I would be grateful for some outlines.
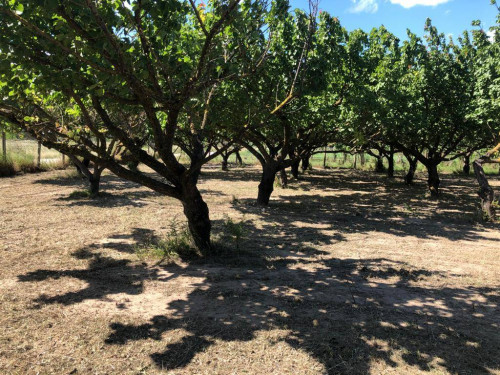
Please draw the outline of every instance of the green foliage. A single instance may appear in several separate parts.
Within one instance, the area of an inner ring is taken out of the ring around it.
[[[173,261],[176,259],[192,256],[196,253],[193,248],[192,238],[186,225],[182,225],[174,218],[169,224],[169,231],[165,237],[161,239],[152,239],[148,240],[144,243],[135,246],[135,252],[139,259],[144,260],[151,260],[155,261],[159,264],[165,261]]]
[[[89,190],[75,190],[69,194],[68,199],[73,200],[83,199],[87,199],[94,198]]]
[[[240,221],[235,221],[231,218],[225,214],[223,224],[224,235],[230,238],[235,244],[236,250],[240,250],[241,243],[245,238],[247,236],[248,232],[245,221],[244,220]]]

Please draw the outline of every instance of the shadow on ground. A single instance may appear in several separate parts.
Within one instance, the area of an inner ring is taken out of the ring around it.
[[[466,222],[429,213],[421,217],[402,217],[391,209],[391,203],[408,194],[406,188],[369,181],[365,183],[347,180],[340,182],[355,192],[347,197],[308,195],[283,195],[269,209],[263,210],[246,201],[235,203],[234,208],[242,212],[259,214],[264,227],[256,227],[250,222],[246,223],[249,240],[242,245],[245,250],[194,261],[184,268],[176,266],[152,267],[128,260],[118,260],[106,255],[102,245],[98,244],[76,251],[73,256],[89,261],[87,270],[40,270],[19,276],[20,281],[29,282],[66,277],[85,281],[88,285],[80,291],[38,297],[37,306],[56,303],[71,305],[90,299],[102,299],[114,294],[125,293],[132,296],[143,293],[145,281],[161,284],[182,276],[200,279],[186,298],[168,302],[169,315],[154,315],[148,320],[135,323],[112,321],[105,345],[122,345],[150,340],[163,341],[171,331],[181,328],[187,332],[181,340],[166,345],[163,351],[148,354],[159,369],[179,369],[188,366],[197,355],[219,342],[246,342],[254,339],[258,333],[279,329],[286,333],[279,339],[297,350],[304,351],[321,363],[329,374],[369,374],[373,366],[392,367],[397,373],[400,366],[412,366],[425,373],[441,366],[451,373],[488,373],[500,369],[499,302],[498,288],[446,287],[445,279],[451,275],[418,268],[385,258],[359,259],[335,259],[333,255],[314,246],[346,241],[347,232],[384,232],[399,236],[432,237],[475,240],[483,238]],[[133,251],[133,244],[156,235],[147,229],[136,228],[131,234],[117,235],[111,249],[128,253]],[[308,175],[308,183],[325,184],[324,189],[336,189],[334,181]],[[466,192],[463,197],[454,195],[456,202],[469,199]],[[221,231],[223,222],[214,222],[215,231]],[[430,278],[443,281],[427,283]],[[311,225],[323,224],[321,230]],[[415,205],[426,204],[421,199]]]

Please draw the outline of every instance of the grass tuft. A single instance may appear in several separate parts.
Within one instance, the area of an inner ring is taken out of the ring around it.
[[[141,244],[135,245],[135,253],[140,260],[147,261],[149,260],[156,261],[156,264],[160,264],[166,261],[171,262],[179,258],[184,259],[190,257],[192,257],[197,254],[193,244],[192,238],[186,225],[179,225],[177,221],[173,219],[170,224],[170,229],[166,237],[161,239],[151,239]]]

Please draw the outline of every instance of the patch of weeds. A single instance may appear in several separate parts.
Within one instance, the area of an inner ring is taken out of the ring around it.
[[[94,197],[89,190],[76,190],[69,194],[68,199],[89,199]]]
[[[417,214],[417,210],[409,204],[408,203],[404,203],[403,208],[404,206],[404,209],[410,216],[415,215]]]
[[[225,236],[230,238],[234,243],[236,248],[239,252],[242,240],[247,236],[248,232],[247,228],[245,226],[245,221],[235,221],[227,215],[225,214],[223,224],[223,231]]]
[[[277,174],[274,181],[274,188],[282,188],[282,185],[280,176]]]
[[[241,203],[239,199],[235,196],[233,194],[232,199],[231,201],[233,205],[237,205]]]
[[[58,181],[59,180],[77,180],[86,179],[84,178],[86,177],[79,173],[76,169],[71,169],[73,170],[67,170],[62,174],[48,178],[48,180]]]
[[[192,238],[189,232],[187,225],[180,225],[174,218],[169,225],[170,228],[168,233],[165,238],[159,239],[151,239],[142,244],[136,245],[134,249],[135,253],[139,259],[144,261],[151,260],[156,261],[156,265],[157,265],[166,261],[173,261],[179,258],[183,259],[187,257],[192,257],[196,254],[196,250],[194,250]]]

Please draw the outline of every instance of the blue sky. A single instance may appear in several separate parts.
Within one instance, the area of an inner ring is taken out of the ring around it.
[[[341,24],[349,30],[360,28],[366,31],[383,24],[390,31],[402,39],[406,38],[406,28],[420,36],[424,34],[424,26],[426,18],[430,17],[438,30],[455,38],[467,29],[472,29],[471,21],[477,19],[481,20],[486,30],[495,23],[497,11],[495,7],[490,4],[490,0],[321,0],[320,9],[326,11],[340,19]],[[308,0],[290,0],[293,8],[307,8]]]

